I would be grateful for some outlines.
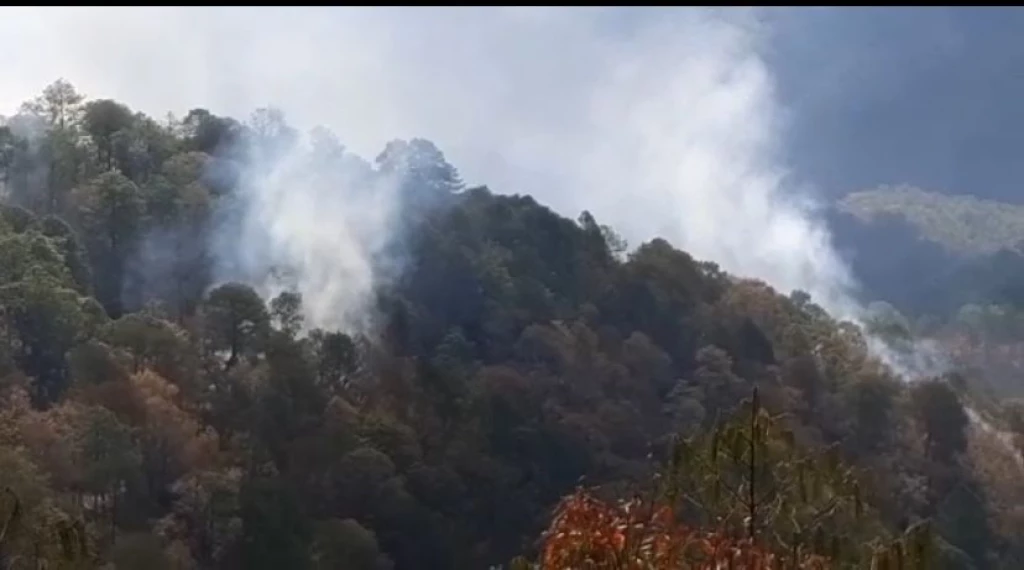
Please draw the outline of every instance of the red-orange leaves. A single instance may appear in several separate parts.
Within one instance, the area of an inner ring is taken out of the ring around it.
[[[638,499],[611,504],[598,499],[584,490],[578,490],[560,503],[549,529],[545,532],[541,561],[543,570],[771,570],[782,567],[793,568],[792,564],[746,539],[734,539],[718,533],[688,527],[677,522],[674,513],[670,507],[651,505]],[[826,560],[817,557],[802,557],[796,567],[805,570],[823,570],[827,568]]]

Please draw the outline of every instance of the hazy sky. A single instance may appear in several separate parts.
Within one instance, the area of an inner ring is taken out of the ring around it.
[[[573,218],[585,208],[635,241],[661,234],[699,257],[717,260],[728,269],[764,278],[784,289],[803,287],[838,306],[850,281],[805,198],[810,190],[833,196],[868,184],[908,182],[950,191],[1013,196],[1024,164],[1014,156],[1023,141],[1024,41],[1016,37],[1024,19],[1019,9],[659,9],[435,8],[0,8],[0,53],[4,54],[0,107],[9,112],[58,77],[65,77],[90,97],[112,97],[155,116],[202,107],[244,118],[252,109],[269,104],[282,108],[291,122],[303,128],[325,123],[352,149],[371,160],[389,138],[423,136],[436,142],[471,183],[488,183],[495,191],[529,193]]]
[[[347,143],[369,154],[390,137],[421,133],[437,139],[451,153],[460,154],[461,145],[474,146],[479,156],[499,150],[463,142],[488,137],[505,143],[542,125],[566,124],[582,111],[579,101],[600,74],[607,55],[666,21],[686,19],[687,9],[466,9],[2,8],[0,14],[0,53],[5,54],[0,109],[9,110],[58,76],[65,76],[90,95],[114,97],[156,114],[199,106],[245,115],[254,107],[272,102],[286,108],[293,122],[325,121],[338,129]],[[762,43],[756,48],[770,69],[789,129],[778,134],[794,173],[834,194],[881,182],[911,182],[949,191],[1013,198],[1024,167],[1016,155],[1024,140],[1024,41],[1019,36],[1024,14],[1020,8],[775,8],[763,11]],[[668,46],[655,41],[644,47],[656,51]],[[476,156],[468,171],[488,157]]]
[[[788,158],[795,170],[833,194],[881,183],[909,182],[937,190],[1024,202],[1020,181],[1024,178],[1024,162],[1018,158],[1024,145],[1024,36],[1024,8],[835,8],[773,11],[773,46],[765,55],[779,88],[780,101],[791,109],[791,130],[785,140]]]

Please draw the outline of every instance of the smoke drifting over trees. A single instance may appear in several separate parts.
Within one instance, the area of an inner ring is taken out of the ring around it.
[[[658,545],[640,553],[659,568],[677,568],[681,536],[736,547],[749,555],[851,568],[879,557],[912,553],[949,568],[1019,568],[1024,424],[1010,379],[1020,359],[1015,288],[929,322],[902,301],[868,304],[836,249],[815,196],[786,159],[792,120],[771,47],[778,24],[757,10],[678,10],[654,20],[631,10],[251,10],[154,8],[0,12],[0,41],[35,46],[52,64],[45,79],[21,59],[10,69],[12,99],[0,130],[0,527],[0,567],[29,563],[62,568],[482,568],[531,558],[572,568],[574,557],[616,557],[628,548],[617,524],[654,505],[639,532]],[[684,440],[711,459],[705,469],[681,469]],[[738,495],[699,512],[683,506],[724,488]],[[544,528],[586,530],[600,545],[540,534]],[[650,484],[658,489],[631,504],[615,501]],[[787,488],[765,487],[759,468]]]

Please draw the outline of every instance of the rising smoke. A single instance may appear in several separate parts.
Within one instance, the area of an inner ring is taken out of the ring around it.
[[[470,183],[485,183],[497,192],[531,193],[569,217],[586,208],[635,243],[659,236],[736,274],[761,278],[783,291],[802,289],[837,316],[859,320],[863,311],[853,300],[855,282],[833,249],[810,192],[796,186],[780,159],[787,115],[776,98],[772,72],[763,56],[771,31],[755,10],[668,9],[664,10],[502,8],[433,9],[303,9],[128,8],[67,10],[7,9],[0,13],[0,42],[18,42],[18,53],[29,54],[6,76],[16,78],[4,96],[25,100],[56,76],[66,77],[87,93],[117,98],[158,117],[167,110],[200,107],[238,116],[271,100],[304,130],[322,121],[359,155],[373,157],[391,137],[422,136],[438,143]],[[398,202],[389,188],[368,193],[365,181],[312,159],[308,140],[268,161],[250,161],[243,176],[244,197],[218,240],[222,275],[254,278],[267,294],[291,285],[303,292],[311,320],[320,325],[356,327],[372,287],[397,269],[380,261],[396,228]],[[283,279],[257,277],[277,265],[290,269]],[[901,367],[917,366],[917,350]]]
[[[399,205],[398,182],[394,176],[378,176],[367,162],[346,152],[330,132],[319,130],[308,136],[294,135],[270,145],[255,145],[244,152],[237,199],[223,209],[215,239],[216,281],[236,280],[251,283],[268,299],[288,289],[302,294],[306,326],[362,332],[369,329],[370,304],[376,287],[396,274],[398,260],[385,257],[394,236]]]

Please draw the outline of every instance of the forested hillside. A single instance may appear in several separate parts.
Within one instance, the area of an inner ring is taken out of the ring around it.
[[[763,283],[732,276],[657,239],[631,250],[585,211],[576,221],[560,217],[526,195],[498,196],[483,188],[466,189],[439,149],[424,139],[392,142],[372,165],[327,142],[318,159],[358,170],[362,183],[398,179],[403,227],[387,251],[402,251],[402,272],[378,286],[371,302],[372,328],[340,331],[307,327],[302,296],[290,290],[265,300],[249,283],[217,281],[215,235],[234,219],[247,191],[243,169],[259,152],[296,136],[275,113],[263,110],[244,123],[197,108],[181,119],[155,120],[114,101],[86,99],[61,80],[0,126],[0,177],[4,197],[0,241],[0,568],[210,569],[214,568],[477,569],[541,555],[558,569],[559,529],[593,519],[618,525],[615,515],[576,487],[581,484],[624,499],[659,471],[684,473],[677,435],[696,436],[718,458],[715,425],[745,410],[754,393],[788,444],[811,453],[829,449],[854,469],[842,484],[856,489],[856,511],[872,529],[864,536],[893,537],[926,520],[937,534],[932,568],[1020,568],[1024,560],[1023,407],[997,405],[965,392],[969,376],[902,382],[868,354],[865,336],[854,324],[835,321],[801,292],[776,292]],[[742,531],[772,548],[795,544],[791,518],[749,516]],[[969,401],[1021,440],[1007,443],[970,421]],[[831,535],[848,530],[824,494]],[[891,318],[877,327],[902,334],[907,327]],[[845,558],[834,557],[835,567],[858,567]],[[711,470],[713,486],[727,475]]]
[[[906,186],[884,187],[849,194],[840,202],[842,209],[867,222],[886,215],[903,217],[925,238],[941,245],[952,252],[971,254],[990,254],[1005,249],[1016,250],[1024,239],[1024,206],[979,199],[972,196],[954,196],[928,192],[918,188]]]
[[[1024,384],[1020,380],[1024,367],[1024,257],[1018,246],[1024,236],[1024,215],[1019,206],[980,199],[970,196],[950,196],[905,186],[881,187],[848,195],[832,211],[829,219],[836,244],[844,253],[863,287],[863,300],[885,299],[904,315],[897,317],[910,332],[942,339],[945,350],[960,366],[971,369],[974,377],[1004,396],[1024,396]]]
[[[830,221],[838,247],[843,250],[870,297],[884,299],[913,314],[948,318],[965,304],[994,302],[1024,306],[1024,261],[1019,246],[1024,238],[1024,211],[1020,206],[978,199],[971,196],[950,196],[905,186],[897,186],[852,193],[839,202],[831,212]]]

